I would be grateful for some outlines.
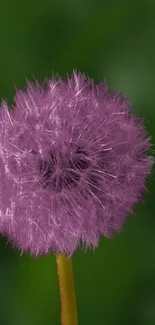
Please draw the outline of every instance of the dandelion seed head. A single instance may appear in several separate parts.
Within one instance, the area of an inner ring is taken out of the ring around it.
[[[0,116],[0,232],[4,235],[16,246],[20,248],[21,252],[29,251],[33,257],[52,252],[65,254],[71,256],[81,244],[83,248],[96,248],[102,235],[110,238],[116,233],[120,231],[128,215],[133,213],[133,206],[141,202],[143,193],[146,189],[145,181],[152,168],[153,160],[148,154],[151,144],[150,138],[145,129],[143,119],[137,117],[131,112],[130,103],[121,93],[110,93],[106,83],[96,84],[84,75],[74,71],[72,76],[65,80],[55,78],[46,81],[45,85],[41,86],[38,82],[28,82],[25,90],[17,90],[15,95],[13,109],[9,110],[6,102],[1,102]]]

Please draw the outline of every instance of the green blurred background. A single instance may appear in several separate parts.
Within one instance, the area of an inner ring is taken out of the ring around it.
[[[146,125],[153,137],[153,143],[155,138],[155,1],[95,0],[29,0],[25,1],[15,0],[0,0],[0,98],[7,98],[8,102],[12,104],[15,87],[24,87],[26,79],[43,79],[57,72],[63,77],[74,68],[86,73],[97,81],[107,79],[111,91],[122,91],[133,103],[133,109],[137,114],[146,118]],[[78,251],[73,258],[75,280],[79,318],[79,325],[115,325],[120,324],[151,325],[155,324],[155,207],[154,203],[155,193],[155,179],[154,174],[148,182],[148,192],[145,196],[145,204],[135,208],[135,215],[129,217],[120,235],[114,240],[101,239],[100,246],[93,252],[86,252]],[[59,325],[60,321],[59,291],[57,281],[55,259],[53,255],[32,259],[26,254],[21,257],[20,252],[7,243],[5,239],[0,240],[0,325]]]

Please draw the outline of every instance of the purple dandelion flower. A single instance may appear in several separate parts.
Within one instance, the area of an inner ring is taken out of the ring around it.
[[[0,116],[0,232],[7,237],[15,245],[20,248],[21,252],[29,251],[31,255],[36,256],[50,252],[61,253],[71,256],[82,242],[84,247],[97,247],[101,236],[110,237],[120,230],[128,214],[132,213],[133,206],[141,201],[141,196],[145,188],[145,179],[152,169],[153,159],[147,155],[147,151],[151,147],[150,140],[143,126],[143,120],[136,117],[131,113],[129,101],[118,93],[109,93],[107,85],[103,83],[96,85],[90,79],[79,73],[74,72],[71,78],[64,81],[58,78],[46,81],[46,87],[42,87],[37,83],[28,83],[25,91],[17,90],[13,108],[10,112],[5,102],[1,103]]]

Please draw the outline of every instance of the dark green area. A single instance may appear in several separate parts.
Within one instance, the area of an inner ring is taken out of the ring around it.
[[[97,81],[106,79],[111,90],[123,92],[133,103],[133,109],[137,114],[146,118],[146,125],[155,142],[155,1],[123,0],[54,0],[29,0],[25,1],[15,0],[2,0],[0,4],[0,98],[7,98],[8,102],[12,104],[15,88],[24,87],[26,79],[43,79],[57,72],[63,77],[74,68],[86,73]],[[155,325],[155,184],[155,175],[151,178],[148,182],[148,193],[145,197],[145,204],[135,208],[135,215],[129,217],[121,234],[114,240],[102,239],[99,247],[96,251],[87,253],[80,251],[73,257],[79,316],[79,325],[123,325]],[[55,259],[53,255],[32,260],[28,255],[20,256],[19,252],[2,239],[0,243],[0,325],[59,325],[59,294],[57,282]]]

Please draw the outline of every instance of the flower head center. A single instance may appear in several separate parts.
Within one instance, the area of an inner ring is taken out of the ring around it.
[[[49,160],[39,160],[39,169],[41,177],[41,182],[44,188],[52,189],[57,192],[61,192],[63,189],[76,187],[81,177],[84,172],[89,166],[88,157],[87,159],[87,154],[84,149],[79,146],[74,145],[73,149],[68,153],[64,154],[56,148],[51,149],[49,155]]]

